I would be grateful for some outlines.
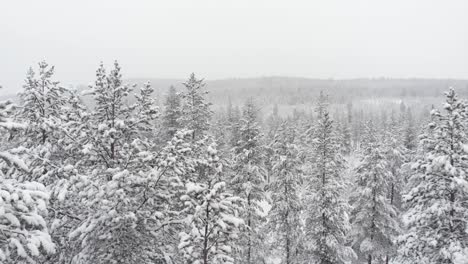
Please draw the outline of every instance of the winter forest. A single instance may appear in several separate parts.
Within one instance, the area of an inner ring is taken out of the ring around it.
[[[403,100],[393,102],[391,107],[363,107],[341,100],[327,88],[317,92],[311,102],[310,110],[281,111],[276,103],[269,107],[258,97],[250,96],[241,101],[224,98],[224,103],[213,106],[204,79],[192,73],[181,85],[168,87],[158,99],[150,82],[133,85],[124,78],[125,71],[118,62],[108,66],[100,63],[90,86],[79,90],[66,88],[54,77],[54,67],[43,61],[29,69],[17,98],[0,102],[0,263],[80,264],[119,263],[156,264],[380,264],[468,264],[468,126],[468,101],[458,96],[455,89],[447,87],[432,106],[407,106]]]

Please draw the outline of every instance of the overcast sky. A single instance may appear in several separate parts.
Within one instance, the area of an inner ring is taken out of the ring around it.
[[[125,77],[170,78],[185,78],[192,72],[208,79],[238,77],[279,76],[297,76],[315,78],[402,77],[468,78],[468,1],[464,0],[313,0],[301,1],[287,0],[281,1],[263,0],[163,0],[126,0],[66,0],[5,1],[1,4],[0,27],[0,83],[10,91],[17,91],[22,84],[27,68],[43,59],[56,66],[56,77],[65,84],[86,83],[93,81],[95,70],[101,60],[110,65],[115,58],[121,62]]]

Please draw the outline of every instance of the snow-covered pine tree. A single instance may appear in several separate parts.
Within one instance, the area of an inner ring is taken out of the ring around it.
[[[240,121],[240,138],[234,150],[235,154],[233,167],[234,175],[232,178],[233,189],[235,194],[246,200],[246,209],[243,215],[248,231],[239,242],[242,244],[241,261],[247,264],[258,263],[258,259],[262,257],[255,251],[261,246],[259,230],[262,218],[258,212],[264,210],[258,205],[265,197],[264,188],[266,177],[266,171],[264,165],[264,148],[261,137],[262,136],[258,122],[258,110],[252,98],[244,104],[242,117]]]
[[[372,122],[368,122],[365,134],[363,140],[367,143],[363,152],[361,162],[355,170],[356,178],[355,191],[353,194],[353,209],[351,215],[351,220],[353,227],[353,231],[354,245],[360,259],[370,264],[375,263],[389,263],[391,257],[396,251],[395,241],[399,231],[399,227],[397,210],[392,202],[390,193],[395,183],[394,175],[392,174],[390,166],[387,160],[388,156],[385,147],[380,141]]]
[[[16,117],[21,121],[27,124],[27,128],[24,132],[24,136],[21,146],[27,148],[29,153],[28,163],[32,173],[28,175],[29,179],[36,180],[46,185],[53,192],[62,187],[66,177],[59,172],[63,166],[64,153],[62,141],[62,128],[65,121],[63,110],[68,103],[69,94],[67,90],[59,85],[59,82],[53,80],[54,68],[43,61],[39,63],[39,69],[37,77],[32,68],[29,69],[22,92],[19,93],[20,101],[20,109]]]
[[[176,134],[177,138],[161,151],[157,149],[153,138],[155,134],[153,122],[158,115],[152,96],[153,91],[149,84],[145,84],[136,96],[138,104],[130,106],[124,105],[130,88],[122,83],[119,64],[115,63],[114,68],[109,75],[105,74],[104,66],[100,66],[97,72],[97,80],[93,92],[97,101],[89,129],[83,140],[82,152],[86,161],[82,163],[83,176],[76,183],[74,187],[78,191],[84,205],[89,209],[80,226],[71,233],[70,237],[81,242],[81,250],[73,260],[88,263],[151,263],[161,260],[170,246],[167,242],[171,237],[164,232],[174,233],[168,226],[176,217],[170,217],[176,188],[181,182],[178,176],[185,171],[183,167],[173,167],[180,162],[175,154],[181,153],[173,144],[180,144],[180,136]]]
[[[84,251],[79,260],[83,260],[87,263],[107,263],[111,261],[118,263],[177,263],[177,247],[178,235],[184,223],[184,219],[187,215],[187,209],[178,204],[180,192],[183,188],[183,179],[186,174],[194,173],[199,160],[193,158],[191,131],[182,131],[177,132],[164,148],[157,153],[148,150],[146,145],[140,142],[135,146],[141,150],[135,153],[136,158],[131,161],[126,169],[113,175],[112,180],[95,193],[90,192],[88,206],[99,205],[96,209],[96,213],[79,227],[71,236],[78,236],[83,243]]]
[[[310,255],[310,263],[325,264],[341,264],[346,263],[352,259],[355,254],[351,248],[347,246],[347,242],[346,238],[350,228],[348,218],[349,206],[344,198],[344,192],[346,188],[344,178],[342,174],[345,167],[345,160],[340,156],[339,144],[336,139],[333,129],[333,123],[329,116],[327,108],[327,97],[321,92],[318,100],[316,125],[313,131],[310,149],[310,157],[307,161],[306,173],[309,187],[307,190],[306,213],[306,233]]]
[[[127,84],[123,84],[120,65],[115,61],[113,70],[107,75],[102,61],[96,73],[96,80],[94,86],[90,86],[95,102],[95,109],[93,115],[93,131],[94,135],[90,138],[91,143],[99,157],[100,161],[105,163],[107,168],[113,168],[121,165],[125,163],[130,153],[129,149],[130,133],[127,121],[129,119],[133,109],[125,104],[126,99],[132,89]]]
[[[150,131],[154,129],[154,125],[153,123],[159,116],[159,109],[156,105],[156,101],[153,97],[154,90],[149,82],[145,82],[140,89],[139,94],[135,94],[136,101],[136,105],[134,107],[135,111],[132,115],[133,118],[132,123],[136,124],[141,132],[146,131]]]
[[[181,115],[178,121],[181,126],[186,129],[192,131],[193,136],[192,136],[194,140],[203,138],[204,132],[208,130],[209,126],[209,122],[211,117],[213,113],[210,109],[210,103],[207,103],[205,97],[208,92],[203,90],[205,85],[204,80],[202,79],[196,79],[195,75],[196,74],[192,73],[187,81],[183,84],[186,89],[181,95],[182,99],[182,106]]]
[[[164,111],[162,117],[163,123],[162,121],[163,128],[166,132],[168,139],[172,138],[176,131],[180,129],[179,120],[181,116],[181,99],[174,86],[170,86],[170,87],[166,96],[166,100],[164,104]]]
[[[404,165],[408,162],[409,152],[407,148],[404,140],[405,136],[402,136],[400,132],[401,132],[402,125],[397,123],[397,121],[392,113],[388,127],[384,136],[384,140],[386,152],[386,159],[388,163],[390,172],[392,175],[391,179],[392,181],[390,185],[389,197],[391,204],[395,206],[398,211],[398,214],[400,214],[402,207],[402,189],[405,182],[405,178],[406,174],[405,172]]]
[[[296,145],[295,130],[290,128],[294,126],[289,122],[284,122],[280,126],[271,147],[274,152],[271,172],[274,176],[272,181],[267,190],[271,193],[271,199],[272,207],[268,214],[268,231],[272,233],[274,244],[272,245],[275,250],[281,250],[281,255],[282,263],[289,264],[296,264],[300,263],[298,259],[301,255],[299,242],[303,231],[303,225],[301,219],[302,203],[300,195],[300,187],[303,182],[302,162],[299,147]]]
[[[42,255],[54,253],[55,247],[50,236],[44,216],[47,215],[47,203],[50,195],[42,184],[32,181],[25,181],[20,179],[28,178],[31,171],[21,156],[25,156],[24,148],[10,148],[9,144],[1,141],[12,138],[7,136],[8,133],[16,134],[20,130],[28,129],[24,124],[14,122],[12,118],[14,107],[10,101],[0,102],[0,133],[1,137],[0,154],[0,262],[8,264],[21,263],[30,263]]]
[[[40,62],[37,76],[33,70],[29,69],[22,92],[19,93],[20,99],[20,109],[16,118],[28,125],[16,144],[26,151],[25,161],[30,169],[30,173],[22,175],[23,179],[35,180],[44,184],[50,194],[49,205],[49,213],[46,220],[50,225],[50,234],[58,247],[56,253],[39,261],[48,263],[58,263],[68,256],[70,248],[67,243],[68,239],[67,235],[69,230],[78,219],[75,215],[79,208],[72,197],[67,196],[70,180],[74,175],[73,166],[78,160],[72,150],[74,146],[78,146],[75,141],[75,136],[70,129],[72,121],[76,116],[76,93],[60,86],[58,81],[53,80],[54,74],[54,67],[49,65],[45,62]]]
[[[63,106],[67,104],[66,89],[60,86],[59,82],[52,80],[54,73],[54,66],[49,66],[44,60],[37,65],[39,66],[38,77],[32,68],[29,69],[23,87],[23,91],[18,94],[21,102],[19,116],[23,121],[28,123],[27,138],[30,144],[35,145],[44,145],[47,141],[53,140],[55,130],[60,126],[61,112]]]
[[[59,264],[60,263],[70,263],[71,259],[78,251],[79,247],[74,241],[69,239],[69,233],[73,230],[81,223],[83,215],[87,210],[80,201],[77,193],[70,189],[75,181],[79,180],[82,166],[89,166],[85,157],[81,151],[83,146],[81,144],[81,138],[86,138],[89,122],[89,114],[76,90],[69,90],[68,104],[62,107],[62,124],[57,128],[60,137],[56,144],[60,147],[59,158],[53,158],[55,162],[60,161],[61,166],[56,166],[57,174],[59,179],[54,181],[48,186],[51,190],[51,196],[49,200],[50,206],[48,217],[50,224],[50,233],[56,246],[56,254],[49,255],[41,260],[41,263]]]
[[[180,198],[184,203],[188,217],[188,229],[180,234],[180,241],[179,248],[188,264],[234,264],[234,252],[235,242],[239,237],[240,228],[244,225],[244,221],[240,217],[242,205],[242,199],[231,194],[226,191],[226,183],[222,181],[222,164],[218,158],[215,144],[210,144],[207,149],[206,157],[200,162],[204,164],[203,176],[196,182],[187,182],[186,187],[186,193]]]
[[[450,89],[446,94],[446,102],[443,107],[444,114],[436,110],[432,111],[433,122],[429,124],[430,132],[422,137],[419,157],[412,166],[415,171],[409,181],[410,188],[404,196],[405,206],[407,210],[404,216],[407,231],[401,238],[402,244],[400,252],[404,263],[425,263],[429,264],[444,263],[456,264],[465,263],[468,258],[468,236],[467,229],[468,201],[467,162],[468,158],[466,128],[466,109],[464,103],[459,100],[454,90]]]

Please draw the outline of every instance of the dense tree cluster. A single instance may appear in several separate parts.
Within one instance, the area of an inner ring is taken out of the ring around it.
[[[429,120],[416,120],[409,107],[401,103],[397,112],[392,109],[369,113],[353,111],[353,103],[333,111],[328,96],[322,92],[317,96],[313,112],[294,111],[290,116],[281,115],[276,104],[271,114],[260,111],[262,104],[250,97],[242,106],[231,102],[214,112],[208,100],[204,81],[191,74],[180,90],[170,86],[162,107],[157,105],[152,84],[132,85],[125,83],[119,63],[115,62],[109,72],[101,62],[93,84],[85,91],[68,90],[54,80],[54,68],[41,61],[37,71],[29,70],[17,104],[7,101],[0,104],[0,263],[50,263],[97,264],[101,263],[274,264],[425,263],[468,264],[468,139],[465,133],[468,125],[468,102],[459,99],[453,89],[448,90],[442,111],[433,109]],[[427,125],[418,132],[419,125],[427,121]]]

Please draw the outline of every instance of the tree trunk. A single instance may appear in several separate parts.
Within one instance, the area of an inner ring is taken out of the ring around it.
[[[394,203],[394,198],[395,194],[394,196],[395,190],[395,185],[393,182],[391,185],[390,200],[390,204],[393,205]]]
[[[45,144],[47,136],[46,137],[46,132],[43,128],[42,131],[42,144]]]
[[[203,254],[203,262],[204,264],[208,264],[208,230],[209,214],[210,211],[209,210],[210,203],[208,202],[207,206],[206,204],[206,209],[205,214],[206,220],[204,233],[204,237]]]
[[[248,219],[247,224],[249,228],[248,240],[247,259],[247,264],[251,264],[251,250],[252,246],[251,235],[252,237],[251,216],[249,211],[248,215]],[[251,202],[250,197],[250,193],[247,198],[248,202],[248,210],[250,210]]]

